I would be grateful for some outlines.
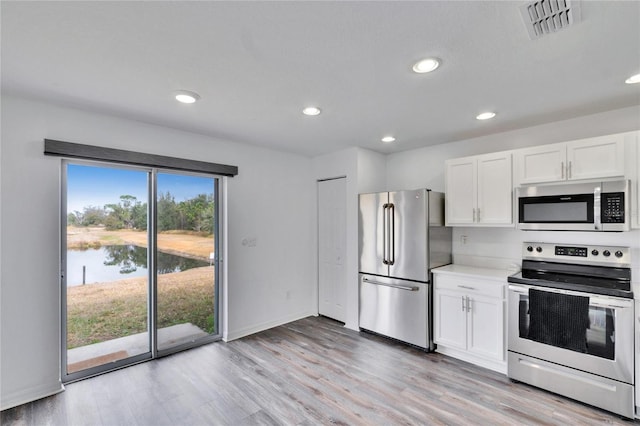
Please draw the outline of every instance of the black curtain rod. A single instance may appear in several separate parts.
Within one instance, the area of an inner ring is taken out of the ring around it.
[[[74,143],[47,139],[46,139],[44,141],[44,154],[47,155],[71,158],[111,162],[139,166],[157,168],[163,168],[183,171],[207,173],[232,177],[238,174],[238,167],[236,166],[185,159],[145,153]]]

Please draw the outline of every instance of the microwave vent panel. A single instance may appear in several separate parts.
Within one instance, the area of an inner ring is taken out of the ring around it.
[[[519,8],[525,25],[527,29],[530,39],[534,40],[546,35],[562,30],[576,23],[580,22],[580,4],[578,0],[538,0],[524,4]]]

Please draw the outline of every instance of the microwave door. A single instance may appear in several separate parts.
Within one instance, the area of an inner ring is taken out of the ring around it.
[[[585,194],[553,195],[518,197],[519,217],[519,228],[526,230],[594,230],[596,217],[595,213],[596,203],[594,192]],[[598,218],[599,216],[599,205],[598,207]]]

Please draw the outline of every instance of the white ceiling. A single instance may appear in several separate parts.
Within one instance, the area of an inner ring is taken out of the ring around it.
[[[82,1],[60,2],[1,1],[1,65],[2,91],[51,101],[232,140],[313,156],[352,146],[366,147],[385,153],[475,137],[633,105],[640,105],[640,84],[624,85],[625,78],[640,72],[640,2],[581,1],[582,22],[556,33],[530,41],[519,11],[522,1],[489,1],[215,2],[211,1],[133,2]],[[419,75],[411,71],[412,62],[426,56],[440,57],[443,63],[435,73]],[[178,104],[172,97],[172,90],[185,89],[199,93],[203,99],[192,105]],[[300,110],[309,104],[319,105],[324,112],[315,118],[302,115]],[[482,123],[474,118],[484,110],[496,110],[497,118]],[[388,133],[397,136],[394,144],[383,144],[379,139]]]

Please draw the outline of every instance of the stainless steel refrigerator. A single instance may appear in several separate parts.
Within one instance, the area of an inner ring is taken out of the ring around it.
[[[432,295],[431,268],[451,263],[451,229],[444,226],[444,194],[426,189],[359,194],[359,327],[363,330],[374,332],[429,350],[433,350],[432,323]]]

